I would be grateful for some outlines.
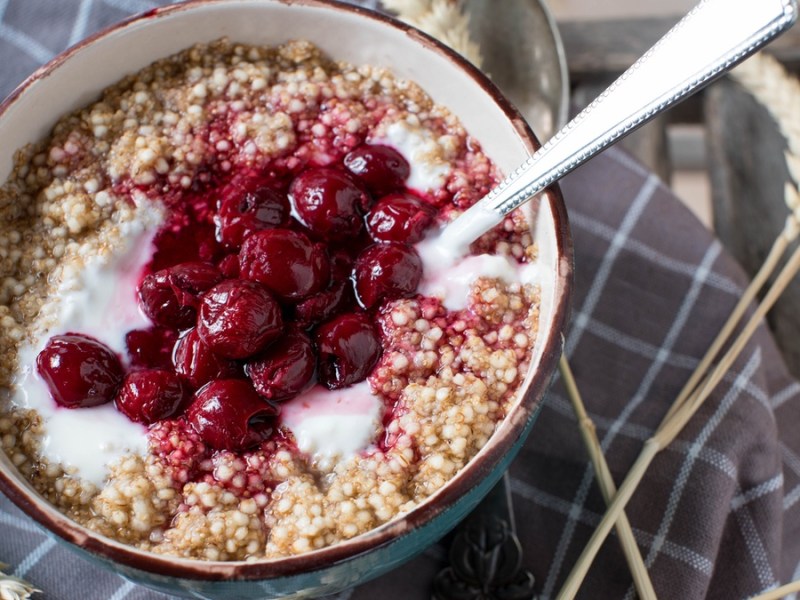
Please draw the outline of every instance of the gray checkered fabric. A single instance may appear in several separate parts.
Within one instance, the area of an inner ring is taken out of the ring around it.
[[[562,182],[573,228],[576,253],[576,293],[567,351],[616,480],[620,482],[740,295],[746,279],[721,246],[648,171],[618,149],[609,150]],[[627,512],[660,599],[745,598],[800,576],[800,385],[789,377],[768,332],[761,329],[714,394],[673,445],[657,457]],[[602,515],[604,506],[578,433],[575,419],[563,388],[557,381],[526,445],[511,469],[512,488],[526,566],[534,573],[541,599],[554,597]],[[160,4],[144,0],[0,0],[0,86],[4,95],[40,64],[91,32],[131,14]],[[0,559],[11,564],[14,574],[34,582],[50,600],[155,600],[163,597],[89,565],[52,541],[6,499],[0,495]],[[436,545],[402,568],[362,587],[335,596],[341,600],[430,598],[431,580],[446,560],[445,545]],[[582,598],[635,598],[635,590],[618,544],[612,533],[583,585]]]

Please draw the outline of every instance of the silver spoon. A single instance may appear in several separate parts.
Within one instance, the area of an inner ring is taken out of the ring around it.
[[[455,220],[444,228],[434,243],[442,257],[455,257],[465,253],[470,243],[501,222],[506,215],[622,137],[715,79],[789,28],[797,20],[797,0],[703,0],[603,93],[487,195]]]

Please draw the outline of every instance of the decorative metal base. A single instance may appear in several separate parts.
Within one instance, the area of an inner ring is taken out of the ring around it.
[[[523,566],[521,545],[515,533],[514,521],[506,475],[465,521],[458,528],[450,550],[450,565],[439,572],[435,579],[432,600],[534,600],[534,576]]]

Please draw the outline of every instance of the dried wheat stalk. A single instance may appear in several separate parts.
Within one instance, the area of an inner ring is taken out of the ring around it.
[[[401,20],[431,35],[461,54],[479,68],[482,62],[479,46],[470,40],[469,29],[469,17],[464,8],[462,0],[383,0],[383,5],[388,9],[396,13]]]
[[[7,565],[0,563],[0,600],[27,600],[35,593],[40,593],[41,591],[37,589],[27,582],[21,579],[5,574],[3,571],[7,569]]]
[[[635,491],[656,454],[671,443],[696,412],[735,361],[764,317],[800,269],[800,249],[794,251],[752,316],[712,371],[707,373],[722,348],[738,325],[747,307],[774,272],[792,241],[800,235],[800,193],[796,182],[800,179],[800,123],[796,109],[800,100],[800,83],[790,77],[777,61],[765,55],[756,55],[733,72],[733,76],[767,107],[787,141],[786,159],[793,182],[786,185],[785,200],[790,212],[783,230],[776,240],[768,257],[708,352],[681,392],[652,438],[646,442],[641,453],[610,505],[604,517],[571,572],[558,596],[559,600],[571,600],[577,592],[599,549]]]
[[[560,372],[577,419],[582,438],[590,457],[597,480],[606,504],[610,503],[617,491],[613,478],[603,453],[601,445],[596,433],[596,427],[587,413],[566,355],[562,354],[559,365]],[[653,585],[626,515],[622,513],[616,524],[618,536],[636,587],[640,600],[657,600]]]
[[[800,592],[800,581],[796,581],[753,597],[749,600],[779,600],[787,596],[792,593]]]
[[[770,113],[787,141],[786,159],[790,174],[796,185],[800,180],[800,118],[798,118],[798,99],[800,99],[800,80],[788,76],[782,65],[773,57],[764,53],[759,53],[732,71],[731,76],[748,90],[755,98],[761,102]],[[800,195],[795,195],[796,201],[800,202]]]

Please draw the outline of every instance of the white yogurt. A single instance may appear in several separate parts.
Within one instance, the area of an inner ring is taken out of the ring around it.
[[[318,385],[281,406],[281,423],[291,430],[301,451],[310,455],[322,468],[330,469],[336,461],[346,459],[368,448],[372,443],[379,429],[383,406],[379,397],[372,394],[369,383],[365,381],[348,388],[339,390],[330,390]]]
[[[423,263],[423,276],[418,288],[420,294],[441,300],[444,307],[452,312],[467,308],[470,293],[475,282],[482,277],[499,279],[507,284],[539,284],[544,275],[542,268],[536,264],[520,264],[511,257],[489,254],[461,256],[446,253],[439,244],[437,238],[433,237],[420,242],[415,247]]]
[[[155,233],[139,227],[129,227],[127,246],[107,263],[96,261],[86,266],[75,279],[60,288],[57,295],[60,299],[60,308],[57,326],[48,332],[48,336],[69,332],[79,332],[95,338],[109,346],[112,350],[124,356],[126,351],[125,336],[131,330],[151,327],[152,323],[141,311],[136,300],[138,283],[143,269],[151,260],[154,250],[152,240]]]
[[[406,183],[409,188],[422,192],[434,191],[440,189],[446,182],[452,168],[447,162],[432,161],[429,157],[438,155],[442,151],[430,130],[419,128],[414,128],[403,122],[396,122],[386,128],[385,137],[372,140],[372,143],[391,146],[406,158],[410,166],[410,175]]]
[[[21,348],[19,354],[20,369],[15,378],[11,401],[18,406],[36,410],[45,423],[41,452],[50,462],[59,463],[81,478],[101,486],[112,463],[131,453],[143,455],[147,449],[147,429],[118,412],[112,404],[89,408],[69,409],[58,406],[52,398],[44,381],[39,377],[35,367],[36,357],[51,336],[71,332],[87,334],[101,341],[122,356],[126,355],[125,336],[130,330],[149,327],[151,323],[138,309],[136,289],[141,272],[152,256],[154,228],[132,223],[120,227],[126,242],[110,261],[95,260],[69,280],[62,283],[56,295],[59,300],[57,318],[35,345]]]

